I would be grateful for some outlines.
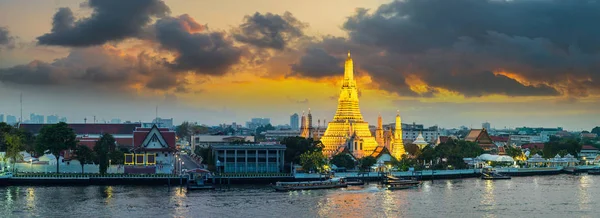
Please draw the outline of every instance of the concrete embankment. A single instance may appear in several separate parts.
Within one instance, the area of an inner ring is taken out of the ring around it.
[[[60,176],[18,176],[10,178],[0,179],[0,184],[5,185],[171,185],[175,186],[187,183],[187,178],[174,176],[105,176],[107,177],[99,176],[66,176],[62,175]]]

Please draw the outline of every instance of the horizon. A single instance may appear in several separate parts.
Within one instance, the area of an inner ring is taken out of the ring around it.
[[[174,119],[174,125],[189,121],[212,126],[235,122],[241,125],[255,117],[270,118],[273,125],[289,124],[289,115],[311,109],[314,119],[331,121],[335,112],[343,73],[343,61],[348,50],[352,52],[359,91],[361,113],[370,125],[376,124],[378,114],[382,115],[384,123],[392,123],[398,109],[404,122],[449,128],[467,127],[478,128],[487,121],[496,129],[523,127],[561,127],[570,131],[590,131],[600,121],[600,70],[596,64],[599,60],[600,32],[585,27],[593,17],[600,17],[593,9],[600,9],[600,4],[587,2],[522,1],[480,3],[435,1],[420,5],[418,1],[358,0],[307,1],[303,2],[264,0],[252,3],[229,0],[211,3],[167,0],[110,3],[80,0],[58,1],[6,1],[0,8],[0,114],[20,116],[19,96],[23,93],[23,116],[25,121],[32,114],[65,116],[70,123],[83,123],[84,118],[109,121],[115,118],[131,122],[150,121],[157,117]],[[541,15],[551,21],[544,24],[535,23]],[[582,11],[577,16],[569,15],[571,10]],[[551,30],[561,27],[570,30],[558,32]],[[465,14],[461,19],[448,14]],[[440,15],[427,17],[433,11]],[[116,25],[113,19],[124,19]],[[519,14],[507,19],[506,14]],[[454,32],[440,27],[453,27]],[[479,16],[482,12],[489,15],[484,18]]]

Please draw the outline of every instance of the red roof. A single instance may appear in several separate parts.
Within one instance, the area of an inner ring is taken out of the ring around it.
[[[597,148],[593,146],[589,145],[583,145],[581,150],[600,150],[600,149]]]
[[[521,148],[524,149],[532,149],[536,148],[539,149],[543,149],[544,147],[544,143],[527,143],[529,144],[525,144],[521,145]]]
[[[133,146],[136,148],[141,147],[148,134],[150,133],[151,129],[149,128],[137,128],[135,132],[133,134]],[[161,135],[171,150],[176,148],[176,135],[174,131],[171,131],[165,128],[158,128]]]
[[[72,128],[77,135],[90,134],[99,134],[108,133],[113,135],[118,134],[132,134],[137,127],[141,127],[141,124],[68,124],[69,127]],[[53,125],[51,124],[21,124],[20,127],[21,128],[31,132],[31,133],[36,134],[40,131],[43,126],[48,125]]]
[[[509,138],[510,137],[495,136],[491,136],[489,137],[493,140],[491,141],[498,142],[508,142]]]

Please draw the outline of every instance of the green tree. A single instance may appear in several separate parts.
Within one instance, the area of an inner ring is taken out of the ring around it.
[[[93,150],[88,147],[84,145],[78,145],[75,151],[75,157],[80,163],[82,171],[82,174],[84,174],[84,168],[85,164],[93,163],[94,155]]]
[[[519,159],[523,157],[523,153],[521,149],[516,147],[509,146],[505,146],[505,150],[506,154],[516,160],[517,159]]]
[[[180,125],[175,128],[176,135],[181,139],[190,140],[190,138],[193,133],[193,129],[195,125],[187,121],[185,121]]]
[[[15,169],[15,163],[18,161],[23,160],[23,156],[19,153],[23,150],[23,145],[21,136],[17,134],[4,134],[4,140],[6,141],[7,149],[6,154],[6,158],[10,159],[12,163],[13,167],[12,166],[13,172]]]
[[[311,170],[315,170],[320,172],[324,169],[323,168],[326,163],[326,159],[322,153],[321,151],[307,151],[307,152],[300,155],[300,163],[305,171]]]
[[[416,158],[424,162],[431,161],[438,164],[437,167],[443,167],[441,162],[441,160],[447,160],[442,164],[450,165],[456,168],[466,168],[467,166],[462,158],[471,158],[479,156],[483,153],[483,149],[475,143],[462,140],[448,140],[447,142],[439,144],[434,149],[429,146],[424,148],[420,156]]]
[[[418,155],[416,154],[420,152],[420,151],[419,147],[415,144],[406,144],[405,147],[405,151],[412,155]]]
[[[577,157],[579,151],[581,150],[582,146],[578,138],[570,137],[565,137],[561,138],[557,137],[550,137],[550,141],[545,143],[543,150],[543,154],[544,158],[552,158],[562,150],[566,150],[568,153]]]
[[[0,122],[0,151],[5,152],[7,149],[5,138],[4,138],[6,134],[13,134],[15,131],[17,129],[10,125],[4,122]]]
[[[288,162],[292,162],[296,164],[300,163],[300,155],[301,155],[309,151],[317,151],[321,152],[323,148],[323,144],[319,141],[315,141],[312,139],[307,139],[303,137],[285,137],[280,143],[286,146],[284,159]]]
[[[594,127],[591,131],[591,133],[596,133],[594,134],[600,135],[600,126],[598,126]]]
[[[398,170],[403,171],[408,171],[409,168],[412,167],[416,166],[417,164],[416,160],[414,159],[409,158],[408,155],[404,154],[400,160],[393,158],[391,162],[392,166],[395,166]]]
[[[359,159],[359,165],[361,170],[366,171],[370,171],[371,167],[376,164],[377,160],[374,157],[370,156],[366,156],[364,157]]]
[[[59,173],[59,164],[60,154],[62,151],[71,150],[75,149],[77,144],[76,135],[72,129],[66,124],[66,123],[62,122],[57,124],[43,126],[36,138],[36,144],[35,149],[38,154],[51,154],[56,157],[56,161],[57,173]]]
[[[116,149],[116,150],[109,152],[109,163],[116,164],[124,164],[124,153],[129,151],[126,149]]]
[[[351,156],[345,153],[340,153],[335,155],[334,155],[330,161],[330,163],[335,165],[338,167],[343,167],[347,169],[353,169],[355,166],[355,162]]]
[[[108,168],[109,162],[109,158],[110,148],[116,144],[114,137],[110,134],[106,133],[104,133],[101,137],[96,143],[93,149],[96,154],[97,158],[97,161],[99,165],[99,170],[101,174],[106,174]]]

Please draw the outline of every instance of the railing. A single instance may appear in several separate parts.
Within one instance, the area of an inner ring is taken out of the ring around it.
[[[283,177],[293,177],[293,175],[288,173],[217,173],[213,175],[216,178],[264,178]]]
[[[20,173],[12,176],[15,178],[19,178],[52,179],[78,179],[101,178],[179,178],[179,175],[169,174],[103,174],[105,175],[95,173],[87,174],[67,174],[45,173]]]

